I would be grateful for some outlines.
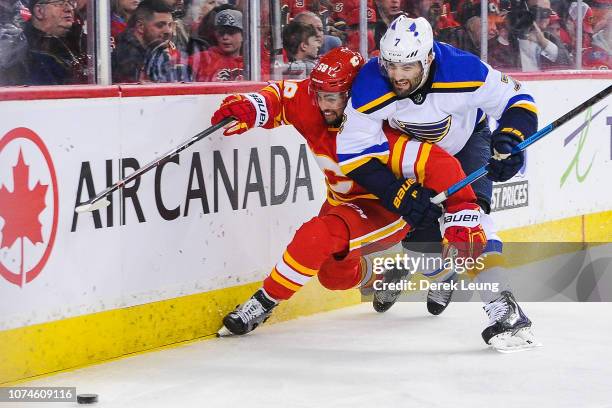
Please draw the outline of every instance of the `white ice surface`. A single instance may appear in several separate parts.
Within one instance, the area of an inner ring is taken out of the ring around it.
[[[479,335],[486,321],[480,303],[452,303],[442,316],[429,316],[422,303],[400,303],[384,314],[377,314],[366,304],[274,325],[264,326],[244,337],[209,340],[127,358],[29,382],[23,386],[77,386],[77,393],[98,393],[100,400],[96,408],[219,407],[425,407],[429,408],[444,407],[612,407],[612,303],[534,303],[522,305],[534,323],[534,333],[545,346],[536,350],[512,354],[502,354],[488,349]],[[77,407],[77,403],[21,403],[10,407]]]

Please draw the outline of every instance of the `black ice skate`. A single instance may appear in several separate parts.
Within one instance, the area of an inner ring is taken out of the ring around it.
[[[223,326],[218,332],[218,336],[243,335],[252,331],[267,320],[271,314],[273,309],[278,303],[277,301],[268,296],[263,287],[253,294],[251,298],[223,318]]]
[[[449,285],[444,285],[440,288],[433,289],[429,289],[427,295],[427,310],[433,315],[440,315],[446,308],[450,304],[454,290],[453,285],[455,281],[456,273],[443,282]]]
[[[490,320],[489,325],[482,333],[482,337],[486,344],[490,345],[498,351],[506,353],[527,350],[541,345],[535,338],[531,330],[532,323],[519,306],[511,292],[507,291],[503,291],[500,296],[483,307]]]
[[[401,282],[406,280],[410,273],[409,269],[403,269],[394,268],[384,272],[382,282],[377,282],[377,288],[380,284],[380,290],[374,288],[373,307],[377,312],[381,313],[385,312],[391,308],[397,300],[402,292],[401,287]],[[393,284],[390,289],[388,284]],[[395,286],[400,286],[400,288],[395,288]]]

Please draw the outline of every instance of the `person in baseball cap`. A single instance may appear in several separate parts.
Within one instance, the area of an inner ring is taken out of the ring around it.
[[[231,27],[236,29],[243,30],[243,17],[241,12],[237,10],[231,9],[226,9],[217,13],[215,17],[215,27]]]
[[[217,43],[221,51],[228,56],[239,56],[243,41],[243,17],[241,11],[230,9],[225,9],[215,15],[214,33]]]
[[[216,45],[207,50],[195,55],[191,59],[191,67],[196,81],[201,81],[210,82],[243,80],[244,62],[242,56],[243,32],[243,16],[241,12],[232,8],[233,9],[223,9],[217,12],[214,19],[214,37]]]

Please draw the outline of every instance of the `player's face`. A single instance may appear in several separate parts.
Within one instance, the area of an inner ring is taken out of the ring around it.
[[[348,99],[348,94],[345,92],[316,92],[317,99],[317,103],[327,125],[339,126],[341,122]]]
[[[398,96],[403,97],[407,96],[415,90],[417,89],[422,79],[423,73],[423,69],[420,62],[409,63],[403,64],[399,63],[385,62],[385,68],[394,91]]]

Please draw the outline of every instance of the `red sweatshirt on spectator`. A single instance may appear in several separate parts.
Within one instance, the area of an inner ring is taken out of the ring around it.
[[[228,56],[221,51],[219,47],[215,46],[207,50],[192,56],[190,65],[191,65],[195,81],[209,82],[232,81],[243,80],[244,63],[242,56],[232,57]]]
[[[332,18],[335,22],[344,21],[349,26],[359,24],[359,0],[332,0]],[[376,23],[376,14],[374,2],[373,0],[367,0],[367,19],[368,23]]]
[[[127,27],[127,22],[120,16],[114,13],[111,16],[111,36],[114,42],[115,40],[116,42],[119,36]]]

